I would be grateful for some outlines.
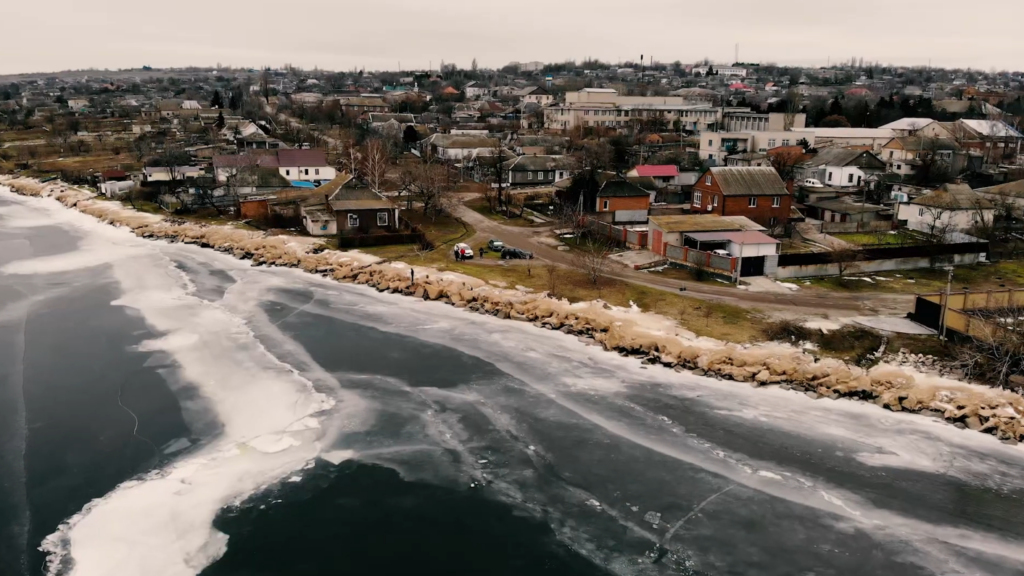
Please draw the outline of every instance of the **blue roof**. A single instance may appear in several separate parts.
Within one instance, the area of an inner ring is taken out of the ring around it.
[[[306,188],[310,189],[317,188],[315,184],[311,182],[301,181],[290,181],[290,183],[293,187],[302,188]]]

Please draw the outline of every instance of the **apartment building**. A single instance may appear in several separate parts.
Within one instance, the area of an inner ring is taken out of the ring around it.
[[[677,120],[683,121],[683,129],[691,130],[706,125],[716,125],[722,114],[722,109],[710,108],[708,96],[623,96],[613,89],[586,88],[577,92],[566,93],[565,102],[545,109],[545,127],[553,129],[571,130],[581,127],[629,128],[645,120],[661,119],[669,126],[674,128]]]

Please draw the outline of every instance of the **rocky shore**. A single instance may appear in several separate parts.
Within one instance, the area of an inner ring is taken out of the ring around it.
[[[35,179],[0,177],[0,184],[22,195],[53,198],[67,206],[111,224],[126,227],[141,237],[194,244],[250,260],[255,265],[294,267],[340,281],[370,286],[377,290],[446,303],[471,312],[496,316],[570,334],[622,355],[635,357],[646,363],[708,377],[747,383],[751,386],[776,386],[817,399],[857,399],[894,411],[904,411],[940,418],[957,427],[986,432],[1011,445],[1024,440],[1024,398],[1014,393],[902,369],[884,363],[867,370],[831,358],[817,358],[791,346],[775,344],[738,345],[696,336],[666,317],[596,301],[572,303],[535,293],[497,287],[470,276],[382,260],[366,253],[327,250],[314,238],[267,235],[226,225],[205,225],[135,211],[116,202],[97,200],[93,194],[58,183],[39,184]]]

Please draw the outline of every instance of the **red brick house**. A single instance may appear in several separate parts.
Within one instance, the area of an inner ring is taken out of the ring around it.
[[[790,214],[792,198],[784,183],[773,167],[713,167],[704,172],[693,187],[693,199],[691,205],[691,214],[715,214],[721,216],[743,216],[770,229],[785,226]]]
[[[624,223],[631,222],[647,222],[651,198],[651,193],[636,185],[626,180],[616,179],[609,179],[602,184],[596,196],[595,213],[613,213],[612,221]]]

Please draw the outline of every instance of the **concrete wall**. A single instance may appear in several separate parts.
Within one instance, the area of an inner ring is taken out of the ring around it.
[[[864,261],[855,263],[850,265],[844,274],[848,275],[929,268],[934,266],[933,259],[928,257]],[[839,272],[837,264],[819,264],[815,265],[791,266],[778,266],[775,277],[779,279],[794,278],[802,278],[826,276],[837,276]],[[967,265],[976,264],[981,261],[981,254],[960,254],[952,256],[954,265]]]

